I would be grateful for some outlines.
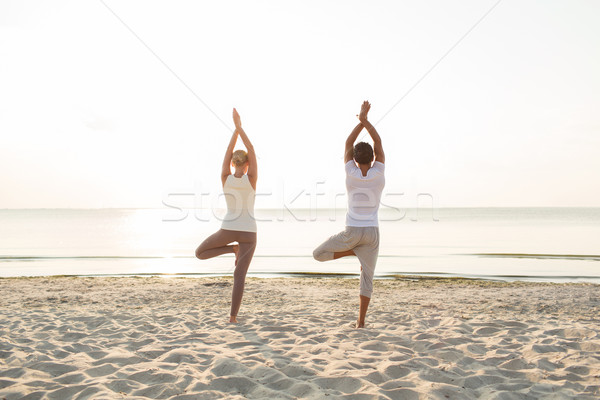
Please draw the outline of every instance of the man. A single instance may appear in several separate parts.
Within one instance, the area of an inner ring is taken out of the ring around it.
[[[372,124],[368,121],[367,116],[370,109],[370,103],[366,100],[362,105],[360,113],[358,117],[360,122],[352,131],[346,141],[344,157],[346,176],[346,184],[348,195],[348,207],[345,230],[329,238],[313,252],[314,258],[319,261],[326,261],[347,256],[356,256],[361,263],[359,316],[356,325],[357,329],[365,326],[365,319],[373,289],[373,276],[378,256],[379,246],[378,212],[381,196],[385,184],[384,169],[385,157],[380,137]],[[363,128],[366,128],[374,143],[374,150],[369,143],[362,142],[353,145]]]

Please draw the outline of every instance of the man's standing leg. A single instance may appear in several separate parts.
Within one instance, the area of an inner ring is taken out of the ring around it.
[[[379,250],[379,231],[377,227],[371,227],[367,228],[361,228],[367,231],[365,231],[360,245],[354,248],[354,252],[358,258],[361,264],[360,289],[360,297],[359,315],[356,326],[358,328],[364,327],[366,315],[372,295],[373,289],[373,278]]]
[[[360,295],[359,317],[356,324],[356,328],[363,328],[365,325],[365,321],[366,315],[370,301],[370,297],[365,297],[367,296]]]

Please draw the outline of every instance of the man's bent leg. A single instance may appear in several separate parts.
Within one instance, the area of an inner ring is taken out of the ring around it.
[[[346,230],[330,237],[313,251],[313,257],[319,262],[328,261],[342,257],[349,254],[340,255],[335,253],[345,253],[352,250],[356,243],[356,239],[348,234],[347,230]]]
[[[356,256],[356,255],[353,250],[348,250],[346,251],[338,252],[334,252],[333,259],[337,259],[348,256]]]

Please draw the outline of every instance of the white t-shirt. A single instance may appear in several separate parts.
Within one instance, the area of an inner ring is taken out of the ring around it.
[[[378,226],[378,213],[382,192],[385,185],[385,167],[383,163],[375,161],[373,165],[367,172],[367,176],[363,176],[360,169],[352,159],[345,164],[346,178],[346,185],[348,196],[348,209],[346,219],[346,226],[363,227]]]

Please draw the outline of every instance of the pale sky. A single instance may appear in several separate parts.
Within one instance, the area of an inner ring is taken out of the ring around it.
[[[257,207],[307,207],[317,185],[323,193],[316,206],[345,206],[335,193],[344,193],[342,153],[345,139],[354,126],[361,102],[367,98],[372,104],[370,119],[376,123],[497,1],[343,1],[261,2],[124,1],[105,0],[107,5],[219,116],[231,126],[231,108],[236,107],[260,157]],[[0,1],[0,208],[34,208],[159,207],[169,193],[211,193],[204,198],[214,202],[220,191],[220,164],[231,134],[100,1]],[[522,1],[504,0],[401,102],[377,125],[386,153],[386,192],[397,206],[414,206],[418,193],[430,193],[436,206],[600,206],[600,1]],[[194,206],[191,196],[169,197],[171,204]]]

